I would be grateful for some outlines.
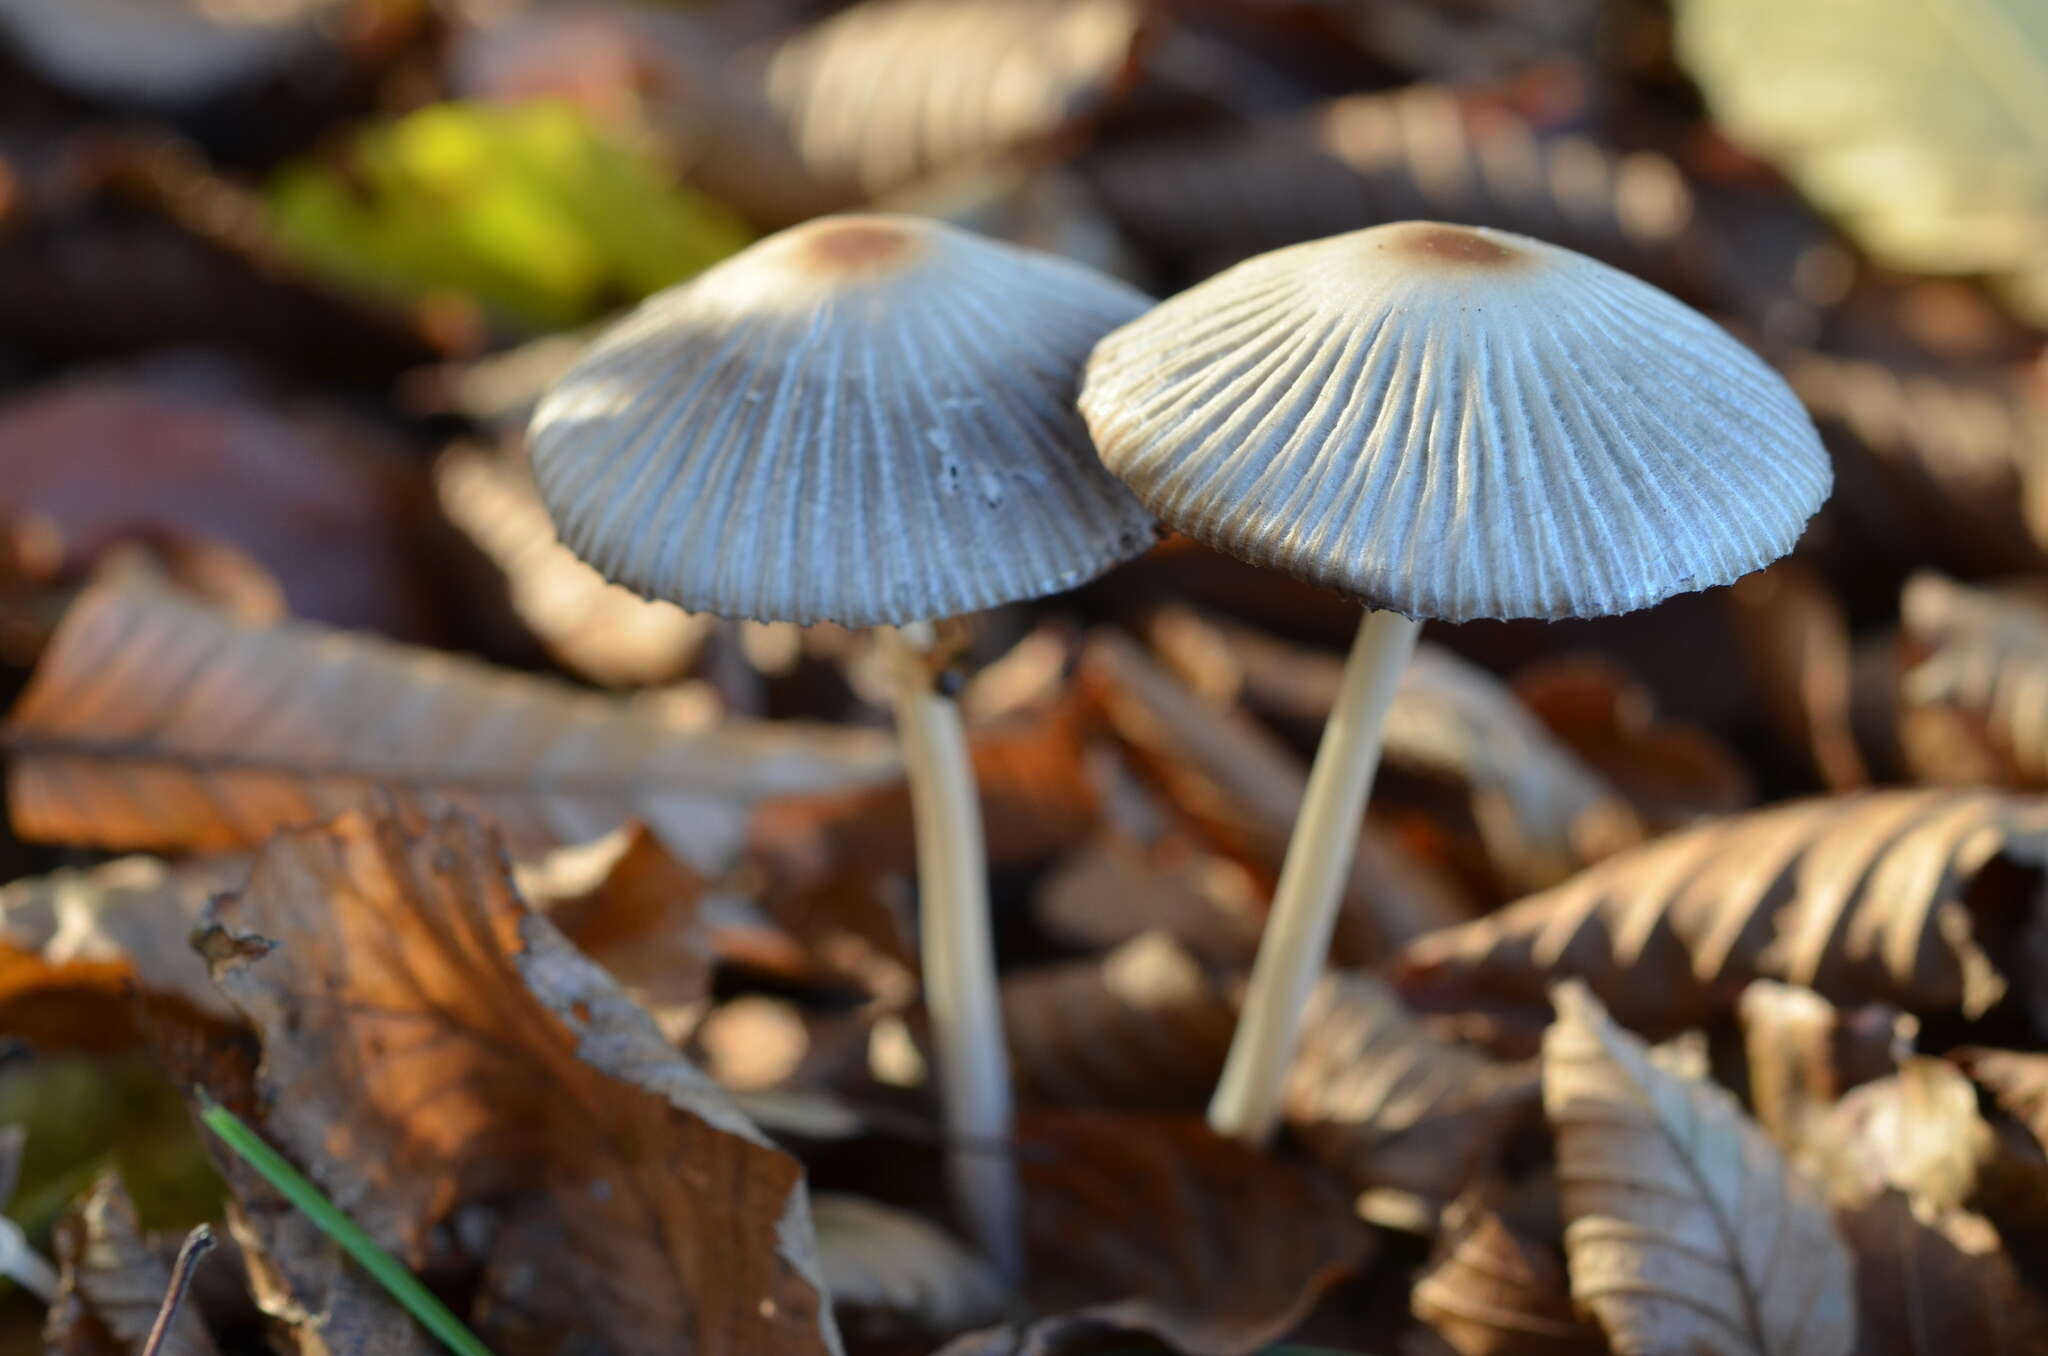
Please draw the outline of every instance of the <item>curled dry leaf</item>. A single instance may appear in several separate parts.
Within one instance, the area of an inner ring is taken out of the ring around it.
[[[1291,1132],[1357,1190],[1395,1190],[1422,1198],[1433,1213],[1461,1191],[1507,1133],[1537,1105],[1538,1083],[1534,1067],[1499,1064],[1429,1034],[1405,1009],[1384,982],[1364,973],[1325,975],[1310,1002],[1302,1044],[1286,1084],[1285,1114]]]
[[[142,1232],[133,1201],[116,1175],[102,1176],[56,1226],[56,1251],[61,1270],[61,1294],[47,1317],[45,1335],[52,1350],[65,1353],[95,1350],[89,1334],[103,1330],[114,1352],[140,1352],[170,1285],[171,1268]],[[178,1310],[159,1349],[163,1356],[214,1356],[218,1349],[195,1306],[187,1303]]]
[[[691,730],[656,705],[602,697],[438,654],[303,624],[252,627],[128,574],[97,583],[75,604],[0,736],[11,753],[8,792],[14,823],[22,836],[115,848],[172,847],[211,851],[252,845],[277,827],[305,824],[395,792],[429,807],[452,802],[490,815],[521,853],[587,840],[637,818],[678,855],[706,870],[721,869],[739,849],[753,803],[772,794],[856,785],[891,776],[896,759],[886,734],[753,723]]]
[[[1336,234],[1372,222],[1421,219],[1500,227],[1550,240],[1672,285],[1683,285],[1683,249],[1695,210],[1691,193],[1672,161],[1650,152],[1619,155],[1578,136],[1540,137],[1527,122],[1499,110],[1477,118],[1446,87],[1421,85],[1390,92],[1346,96],[1292,116],[1216,137],[1137,145],[1097,156],[1084,166],[1091,183],[1128,234],[1146,247],[1204,272],[1266,250]]]
[[[1774,978],[1808,987],[1837,1003],[1880,1002],[1919,1012],[1985,1013],[2007,990],[1993,959],[2036,916],[2048,853],[2048,802],[1983,790],[1897,790],[1810,799],[1717,821],[1630,850],[1496,914],[1417,941],[1400,960],[1403,988],[1430,1006],[1541,1006],[1547,984],[1563,978],[1582,978],[1625,1023],[1664,1034],[1726,1014],[1751,979]]]
[[[1217,1137],[1196,1118],[1042,1112],[1020,1121],[1033,1301],[1051,1327],[1092,1326],[1151,1335],[1185,1356],[1246,1356],[1290,1331],[1329,1286],[1365,1261],[1370,1240],[1341,1189],[1318,1171]],[[1016,1342],[974,1350],[1040,1351],[1028,1329]]]
[[[1297,758],[1241,713],[1215,711],[1120,635],[1100,631],[1085,644],[1078,676],[1078,692],[1096,709],[1137,768],[1219,850],[1265,873],[1278,872],[1307,777]],[[1456,890],[1449,882],[1404,855],[1385,831],[1366,825],[1344,894],[1332,954],[1338,964],[1362,964],[1381,959],[1410,939],[1466,916]]]
[[[1137,0],[863,0],[777,45],[767,59],[764,88],[805,165],[815,179],[848,183],[863,200],[961,162],[992,157],[1046,139],[1104,107],[1130,76],[1145,9]]]
[[[1004,1023],[1020,1098],[1027,1104],[1155,1111],[1199,1111],[1214,1088],[1235,1026],[1235,1007],[1191,955],[1167,934],[1150,932],[1102,955],[1012,975],[1001,986]]]
[[[1583,986],[1567,983],[1556,992],[1557,1020],[1544,1039],[1544,1100],[1557,1138],[1558,1178],[1566,1221],[1565,1242],[1574,1297],[1596,1316],[1616,1351],[1757,1356],[1845,1356],[1856,1338],[1852,1262],[1817,1191],[1792,1169],[1724,1090],[1680,1078],[1656,1066],[1643,1042],[1617,1026]]]
[[[471,445],[459,445],[444,452],[434,465],[434,483],[444,513],[505,573],[512,608],[564,667],[598,682],[623,687],[659,684],[678,678],[689,668],[715,618],[686,612],[670,603],[644,599],[606,580],[561,544],[525,470],[509,461]]]
[[[1434,1261],[1416,1282],[1411,1299],[1412,1310],[1461,1356],[1601,1356],[1608,1350],[1599,1330],[1575,1309],[1562,1257],[1551,1247],[1526,1237],[1476,1197],[1465,1197],[1448,1210]]]
[[[1909,578],[1901,597],[1901,630],[1908,664],[1901,680],[1901,748],[1922,780],[1991,782],[2033,788],[2048,786],[2048,603],[2020,589],[1999,590],[1967,586],[1926,571]]]
[[[239,856],[175,862],[133,855],[86,870],[66,869],[0,886],[0,944],[36,955],[49,966],[117,966],[144,991],[179,998],[210,1017],[233,1016],[189,943],[207,904],[215,895],[242,887],[248,879],[249,859]]]
[[[450,815],[415,831],[349,814],[329,828],[281,833],[258,855],[248,890],[216,906],[203,945],[222,990],[255,1028],[264,1047],[254,1086],[265,1130],[358,1224],[416,1266],[426,1259],[435,1228],[459,1209],[482,1209],[492,1221],[475,1316],[486,1340],[516,1352],[595,1342],[613,1351],[829,1352],[838,1344],[823,1300],[799,1165],[769,1145],[705,1076],[681,1058],[612,980],[516,898],[495,844],[473,821]]]
[[[1004,1287],[986,1260],[922,1217],[861,1197],[838,1193],[819,1193],[812,1201],[820,1267],[839,1322],[853,1332],[901,1325],[929,1333],[949,1334],[996,1321],[1011,1303]]]
[[[1737,631],[1758,678],[1767,709],[1781,737],[1803,749],[1812,768],[1829,791],[1849,791],[1869,785],[1871,776],[1855,740],[1852,718],[1852,659],[1846,619],[1815,568],[1795,556],[1736,582],[1725,594]]]
[[[577,948],[601,964],[641,1002],[658,1011],[695,1003],[709,996],[718,945],[714,929],[703,915],[707,884],[636,822],[592,842],[556,850],[531,867],[521,866],[514,878],[522,896],[537,905]]]
[[[1896,1074],[1855,1089],[1841,1100],[1815,1134],[1808,1160],[1838,1203],[1867,1204],[1888,1189],[1900,1191],[1929,1216],[1960,1210],[1973,1201],[1997,1147],[1992,1129],[1979,1113],[1975,1089],[1965,1074],[1947,1061],[1919,1056],[1907,1059]]]

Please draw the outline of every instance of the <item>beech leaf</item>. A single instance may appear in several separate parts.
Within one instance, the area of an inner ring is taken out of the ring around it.
[[[1573,1294],[1600,1322],[1616,1351],[1696,1356],[1844,1356],[1856,1336],[1852,1263],[1818,1192],[1792,1169],[1725,1091],[1660,1069],[1641,1040],[1621,1029],[1582,985],[1565,983],[1554,995],[1558,1016],[1544,1042],[1544,1098],[1557,1138],[1559,1187],[1566,1221],[1565,1242]]]
[[[1412,1310],[1462,1356],[1603,1356],[1607,1348],[1598,1328],[1575,1310],[1562,1260],[1553,1249],[1523,1236],[1477,1198],[1464,1198],[1450,1209],[1436,1259],[1414,1284]]]
[[[1836,1003],[1885,1002],[1911,1010],[1982,1015],[2008,987],[1992,958],[2034,918],[2048,861],[2048,801],[1977,789],[1874,791],[1800,801],[1719,820],[1633,848],[1493,915],[1419,940],[1401,958],[1403,987],[1425,1004],[1539,1006],[1548,982],[1582,978],[1619,1017],[1639,1029],[1663,1035],[1725,1015],[1750,980],[1769,977],[1809,987]]]
[[[104,579],[75,603],[0,737],[10,749],[9,802],[17,831],[27,837],[106,847],[218,851],[254,845],[277,827],[304,825],[398,792],[427,809],[455,803],[493,818],[520,854],[593,838],[638,818],[677,855],[708,871],[724,868],[740,848],[754,801],[773,794],[864,784],[893,775],[893,743],[881,732],[743,723],[691,729],[653,704],[608,698],[432,652],[305,624],[247,625],[129,573]]]
[[[255,1090],[267,1135],[375,1240],[418,1267],[436,1226],[465,1204],[495,1216],[475,1318],[485,1341],[512,1351],[590,1342],[612,1351],[836,1352],[837,1339],[822,1295],[800,1167],[769,1144],[712,1082],[675,1052],[615,982],[516,897],[497,847],[474,821],[450,815],[417,830],[349,814],[330,827],[281,833],[258,855],[248,890],[216,905],[204,944],[217,982],[263,1040]]]

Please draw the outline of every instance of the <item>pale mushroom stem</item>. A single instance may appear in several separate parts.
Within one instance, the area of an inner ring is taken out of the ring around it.
[[[1284,1086],[1310,994],[1325,963],[1340,900],[1358,841],[1365,804],[1380,758],[1386,717],[1400,678],[1414,652],[1422,623],[1396,613],[1372,610],[1363,619],[1345,667],[1340,690],[1324,730],[1278,883],[1224,1071],[1209,1106],[1208,1121],[1216,1133],[1256,1145],[1269,1140],[1281,1117]]]
[[[957,705],[935,690],[922,656],[931,644],[931,627],[917,623],[903,628],[879,627],[876,634],[889,668],[897,725],[911,793],[918,870],[925,1000],[931,1016],[943,1113],[952,1142],[947,1161],[952,1191],[981,1248],[1008,1279],[1021,1277],[1020,1194],[1010,1142],[1013,1128],[1012,1097],[996,975],[980,806]]]
[[[13,1280],[47,1305],[55,1302],[58,1296],[59,1278],[48,1262],[33,1250],[19,1225],[4,1217],[0,1217],[0,1274]]]

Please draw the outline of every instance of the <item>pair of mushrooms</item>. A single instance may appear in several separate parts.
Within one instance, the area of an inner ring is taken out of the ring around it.
[[[772,237],[646,305],[597,344],[539,406],[531,442],[535,478],[565,542],[608,577],[643,594],[729,617],[871,626],[889,655],[916,823],[924,964],[957,1201],[984,1249],[1016,1274],[1019,1198],[1011,1159],[986,1147],[1010,1134],[1010,1095],[990,939],[978,808],[958,715],[919,660],[933,620],[1063,590],[1147,549],[1160,521],[1200,542],[1352,595],[1367,609],[1316,759],[1210,1120],[1219,1132],[1256,1142],[1272,1133],[1308,993],[1325,957],[1394,690],[1424,619],[1555,618],[1626,613],[1684,591],[1726,584],[1788,552],[1831,487],[1830,467],[1809,419],[1785,383],[1720,328],[1661,292],[1593,260],[1522,236],[1428,223],[1385,225],[1255,257],[1161,304],[1080,266],[913,218],[828,217]]]

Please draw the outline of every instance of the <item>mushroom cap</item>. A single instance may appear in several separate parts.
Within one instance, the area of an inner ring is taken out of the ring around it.
[[[1673,594],[1729,583],[1788,552],[1832,487],[1831,464],[1802,405],[1775,372],[1718,326],[1659,290],[1602,263],[1534,239],[1487,229],[1408,221],[1261,254],[1167,301],[1102,340],[1089,363],[1080,405],[1106,464],[1168,525],[1219,550],[1343,591],[1376,608],[1449,621],[1608,615],[1647,607]]]
[[[259,80],[319,46],[324,25],[331,23],[345,0],[0,0],[0,37],[15,42],[43,73],[70,87],[100,97],[171,107],[198,102],[244,83]]]
[[[656,296],[598,341],[548,393],[535,412],[530,439],[533,478],[564,542],[606,577],[645,596],[728,617],[868,626],[948,617],[1070,588],[1145,550],[1157,536],[1152,516],[1100,465],[1073,402],[1083,362],[1095,341],[1151,304],[1142,293],[1081,266],[915,217],[828,216],[768,238],[683,285]]]

